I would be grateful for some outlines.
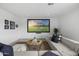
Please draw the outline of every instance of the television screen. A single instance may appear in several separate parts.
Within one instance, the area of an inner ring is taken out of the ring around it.
[[[40,33],[41,32],[50,32],[50,19],[28,19],[27,22],[27,32],[36,32]]]

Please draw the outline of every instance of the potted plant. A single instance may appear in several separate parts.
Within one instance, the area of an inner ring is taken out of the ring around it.
[[[59,38],[58,34],[59,30],[56,28],[54,28],[53,32],[54,30],[54,32],[53,36],[51,40],[54,42],[58,43],[58,36]]]

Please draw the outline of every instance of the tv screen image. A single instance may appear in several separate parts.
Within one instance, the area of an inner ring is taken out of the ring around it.
[[[28,19],[27,24],[27,32],[50,32],[50,19]]]

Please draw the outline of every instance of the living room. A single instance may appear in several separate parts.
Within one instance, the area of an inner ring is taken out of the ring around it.
[[[0,3],[0,26],[1,24],[0,28],[0,51],[1,49],[0,54],[2,56],[78,56],[79,54],[79,39],[78,41],[79,35],[78,37],[79,33],[78,34],[79,30],[78,25],[79,25],[78,21],[79,17],[78,14],[79,16],[79,3]],[[5,49],[9,49],[10,53],[5,51],[7,50]],[[2,47],[4,46],[4,48],[1,48]],[[11,48],[11,52],[10,50]]]

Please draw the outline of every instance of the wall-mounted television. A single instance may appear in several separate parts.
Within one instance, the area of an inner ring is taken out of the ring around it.
[[[31,32],[34,33],[32,32],[36,33],[34,32],[39,33],[46,32],[50,32],[50,19],[27,19],[27,32]]]

